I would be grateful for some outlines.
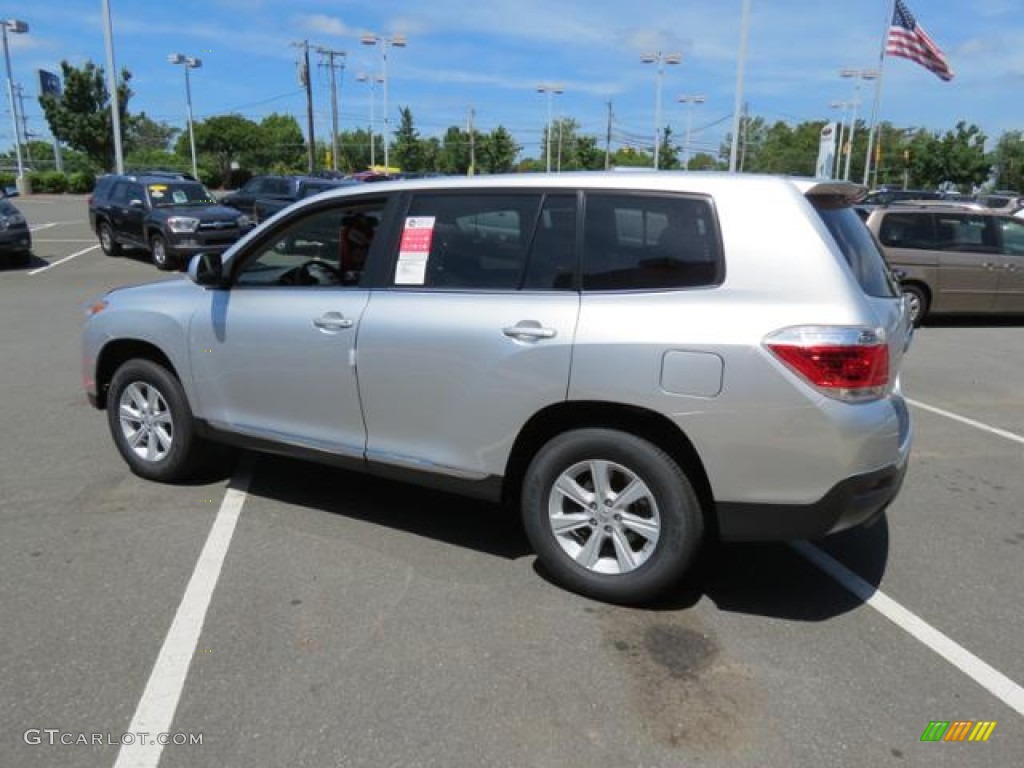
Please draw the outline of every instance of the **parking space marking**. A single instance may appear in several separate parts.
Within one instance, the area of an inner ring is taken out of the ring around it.
[[[94,245],[71,254],[68,256],[44,266],[28,272],[27,275],[32,276],[41,273],[79,256],[99,248],[99,244]]]
[[[149,734],[148,740],[138,739],[133,743],[122,745],[113,768],[156,768],[163,748],[156,740],[156,734],[169,732],[219,575],[246,497],[252,474],[251,458],[243,458],[242,463],[232,478],[161,649],[127,732]]]
[[[983,423],[925,403],[908,398],[905,398],[907,402],[919,408],[990,433],[1019,444],[1024,444],[1024,436]]]
[[[843,587],[919,641],[931,649],[1024,717],[1024,688],[994,668],[851,571],[845,566],[817,547],[805,541],[791,542],[791,547],[838,582]]]
[[[30,227],[30,231],[34,232],[59,226],[69,224],[82,224],[86,223],[84,219],[78,220],[68,220],[49,222],[33,226]]]

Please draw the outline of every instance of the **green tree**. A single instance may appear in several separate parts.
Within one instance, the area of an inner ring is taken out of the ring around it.
[[[74,149],[81,151],[100,168],[111,170],[114,166],[114,146],[109,93],[103,68],[88,60],[80,69],[65,61],[61,61],[64,88],[60,95],[42,94],[40,100],[51,134]],[[126,69],[122,69],[117,89],[119,118],[123,131],[127,121],[127,105],[132,93],[129,84],[132,74]]]
[[[680,168],[678,153],[678,147],[672,141],[672,130],[670,125],[666,125],[661,136],[661,142],[659,148],[659,168],[665,170],[674,170]]]
[[[510,133],[504,127],[500,125],[488,134],[479,137],[476,143],[477,170],[484,173],[506,173],[511,171],[520,148],[514,141]]]
[[[984,150],[985,136],[976,125],[968,125],[961,120],[953,131],[948,131],[943,135],[926,131],[919,131],[910,144],[909,172],[914,181],[914,185],[929,188],[938,187],[945,183],[951,183],[967,191],[987,179],[991,168],[990,160]]]
[[[468,171],[470,163],[470,138],[469,133],[454,125],[447,129],[441,142],[441,149],[439,159],[439,169],[442,173],[458,175],[465,175]]]
[[[168,151],[174,138],[180,131],[176,128],[164,122],[151,119],[144,111],[137,115],[128,115],[124,125],[124,150],[126,154],[138,151]]]
[[[307,169],[307,143],[298,122],[293,116],[273,113],[261,119],[257,129],[259,140],[253,147],[245,152],[241,161],[243,165],[258,171],[267,171],[274,167],[291,170]]]
[[[418,172],[423,170],[423,158],[419,135],[415,128],[413,117],[411,111],[408,107],[402,107],[400,111],[400,124],[396,133],[393,151],[394,162],[402,171],[411,172]]]
[[[996,189],[1024,190],[1024,131],[1014,130],[1002,134],[992,154],[992,163],[996,168]]]
[[[696,171],[703,170],[726,170],[728,165],[710,154],[701,152],[694,155],[690,158],[687,169]]]
[[[244,158],[258,146],[261,139],[260,128],[258,124],[240,115],[231,114],[211,117],[203,121],[194,123],[196,150],[204,165],[209,164],[216,172],[224,187],[231,186],[231,174],[233,161],[241,164]],[[189,156],[188,136],[183,134],[177,142],[176,151],[181,156]]]

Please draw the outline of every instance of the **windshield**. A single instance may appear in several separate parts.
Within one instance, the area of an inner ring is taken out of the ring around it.
[[[895,297],[899,295],[899,291],[884,260],[879,247],[864,222],[842,197],[814,196],[811,201],[839,247],[865,294],[875,297]]]
[[[186,206],[193,205],[208,205],[217,203],[211,193],[201,184],[193,182],[171,182],[167,183],[155,183],[147,185],[147,192],[154,207]]]

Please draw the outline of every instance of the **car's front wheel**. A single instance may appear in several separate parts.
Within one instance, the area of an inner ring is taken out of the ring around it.
[[[544,568],[563,586],[596,599],[625,604],[643,603],[657,598],[679,583],[695,558],[703,537],[703,518],[699,500],[686,473],[669,455],[653,444],[633,434],[609,429],[578,429],[561,434],[544,445],[533,459],[523,480],[522,509],[525,530]]]
[[[153,263],[158,269],[166,271],[175,268],[175,261],[168,251],[165,238],[159,234],[154,234],[151,238],[150,243],[150,247]]]
[[[112,378],[107,397],[108,424],[119,452],[135,473],[148,479],[166,482],[186,480],[197,468],[204,443],[195,432],[192,413],[183,390],[177,378],[163,366],[146,359],[134,359],[121,364]]]

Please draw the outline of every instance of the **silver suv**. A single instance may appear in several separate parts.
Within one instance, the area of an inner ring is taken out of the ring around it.
[[[869,232],[850,206],[862,190],[850,184],[722,174],[612,173],[507,176],[386,183],[341,189],[301,203],[255,229],[226,253],[195,256],[185,278],[113,291],[92,305],[84,330],[83,375],[88,398],[106,411],[115,445],[136,474],[168,483],[189,476],[216,442],[293,455],[499,501],[518,509],[542,566],[562,585],[595,598],[624,603],[647,602],[679,583],[705,539],[772,540],[816,537],[876,519],[897,494],[907,465],[912,429],[897,374],[912,331],[900,295]]]

